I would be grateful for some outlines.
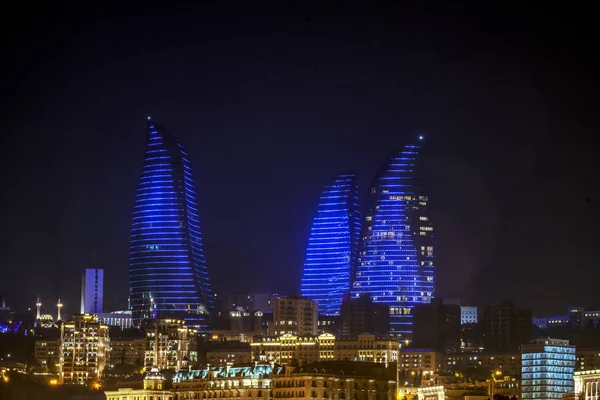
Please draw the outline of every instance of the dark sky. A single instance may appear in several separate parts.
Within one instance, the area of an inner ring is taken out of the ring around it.
[[[598,299],[600,226],[598,61],[592,10],[553,8],[546,2],[530,9],[516,3],[489,2],[485,5],[423,1],[339,2],[209,3],[192,7],[164,1],[161,8],[150,2],[118,9],[101,8],[84,1],[66,6],[51,4],[17,9],[4,17],[2,175],[0,289],[11,306],[33,306],[38,290],[47,304],[61,294],[68,312],[78,312],[80,271],[94,263],[105,269],[106,308],[125,308],[128,288],[128,242],[131,214],[143,157],[147,114],[176,133],[191,154],[197,185],[207,261],[216,291],[294,291],[299,287],[304,247],[321,186],[341,170],[358,169],[364,191],[386,156],[419,134],[427,135],[432,216],[437,234],[437,295],[483,304],[511,299],[540,313],[562,313],[569,304],[600,308]]]

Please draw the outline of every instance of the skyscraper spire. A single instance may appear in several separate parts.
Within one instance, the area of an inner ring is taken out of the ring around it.
[[[57,308],[57,322],[61,320],[61,309],[63,306],[62,301],[61,303],[60,297],[58,297]]]
[[[41,308],[42,304],[41,302],[40,295],[39,292],[37,296],[36,307],[37,309],[36,320],[40,320],[41,318]]]

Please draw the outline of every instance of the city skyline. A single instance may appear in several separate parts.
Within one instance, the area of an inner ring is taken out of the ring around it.
[[[598,87],[591,26],[580,22],[584,15],[550,5],[542,13],[521,9],[516,15],[506,3],[460,7],[427,3],[367,2],[316,7],[307,4],[235,5],[196,4],[188,9],[166,11],[150,6],[115,14],[103,6],[85,3],[78,7],[49,7],[43,17],[25,8],[14,14],[14,27],[5,27],[9,43],[4,102],[3,179],[0,213],[2,232],[0,292],[13,309],[33,308],[37,293],[51,311],[60,296],[64,314],[78,311],[81,270],[97,266],[105,269],[104,308],[110,310],[127,308],[129,237],[144,138],[144,118],[150,114],[183,139],[195,169],[199,214],[212,285],[215,292],[298,292],[315,200],[324,183],[341,170],[356,169],[363,183],[374,176],[383,157],[422,133],[428,140],[426,175],[431,191],[431,220],[435,223],[437,271],[436,297],[463,299],[466,304],[497,304],[508,297],[541,315],[561,315],[567,298],[570,304],[597,309],[594,283],[600,279],[596,250],[600,221],[597,99]],[[368,190],[364,184],[358,199],[365,199]]]
[[[3,29],[4,49],[2,105],[0,227],[0,398],[137,400],[141,399],[352,400],[600,400],[600,260],[596,253],[600,237],[600,107],[595,14],[590,7],[552,3],[337,0],[330,1],[248,2],[223,0],[180,4],[148,1],[141,3],[12,3]]]

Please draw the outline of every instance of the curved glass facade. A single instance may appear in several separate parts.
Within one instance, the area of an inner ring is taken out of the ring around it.
[[[213,299],[203,250],[195,188],[190,160],[185,148],[176,136],[152,121],[148,121],[145,158],[135,203],[130,242],[130,303],[134,324],[138,326],[149,320],[167,317],[177,317],[185,319],[187,325],[204,330],[208,329],[207,314],[212,307]]]
[[[307,247],[301,289],[302,296],[317,301],[319,314],[326,315],[339,315],[343,295],[349,292],[352,268],[356,260],[360,228],[360,224],[358,200],[358,180],[355,173],[343,173],[334,177],[330,184],[326,185],[322,190],[317,211],[312,224]]]
[[[377,175],[372,185],[365,215],[360,249],[352,289],[352,296],[369,295],[374,302],[388,304],[390,312],[390,331],[408,339],[412,331],[412,309],[416,304],[430,303],[434,295],[434,245],[433,230],[428,214],[428,196],[424,192],[425,186],[417,177],[416,172],[420,149],[420,145],[406,145],[402,151],[387,159]]]

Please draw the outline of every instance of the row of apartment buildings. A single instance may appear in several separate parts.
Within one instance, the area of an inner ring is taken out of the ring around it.
[[[62,338],[58,340],[36,340],[35,357],[42,366],[55,367],[64,383],[81,383],[100,378],[102,372],[107,365],[127,364],[141,366],[148,370],[154,367],[176,371],[199,362],[220,367],[243,364],[255,361],[288,364],[296,362],[303,364],[326,361],[358,361],[385,364],[399,361],[399,370],[423,374],[454,373],[485,374],[488,370],[501,371],[503,375],[517,376],[521,372],[521,352],[467,352],[446,354],[432,349],[402,348],[399,343],[387,337],[364,333],[355,337],[336,337],[330,334],[323,334],[316,336],[298,336],[287,334],[281,336],[256,338],[252,343],[213,343],[205,348],[204,356],[199,355],[195,333],[184,327],[180,320],[159,320],[156,325],[147,329],[145,338],[109,340],[104,327],[93,320],[93,316],[77,316],[75,321],[64,324]],[[576,349],[576,371],[600,369],[600,349]]]
[[[294,360],[304,363],[335,360],[340,361],[359,361],[383,364],[397,361],[401,344],[387,336],[382,336],[366,333],[353,337],[337,337],[327,333],[316,336],[298,336],[290,334],[279,336],[260,338],[251,343],[252,360],[260,360],[274,362],[280,364],[288,364]]]
[[[201,361],[199,357],[197,333],[187,328],[182,320],[166,319],[156,320],[155,324],[144,329],[145,337],[125,339],[110,339],[108,327],[100,322],[94,314],[75,315],[73,320],[61,324],[61,338],[54,340],[38,340],[35,344],[35,358],[39,364],[58,374],[61,384],[82,384],[100,379],[106,367],[121,364],[135,365],[149,370],[154,367],[175,371],[200,363],[223,366],[245,363],[259,360],[288,365],[294,361],[305,363],[324,361],[362,361],[386,364],[398,360],[400,344],[388,337],[371,334],[362,334],[355,337],[336,337],[330,334],[315,336],[297,336],[289,334],[273,337],[258,337],[251,343],[217,343],[213,346],[205,345]]]
[[[388,400],[405,397],[422,400],[442,400],[455,397],[490,398],[496,394],[524,399],[549,398],[564,399],[597,400],[600,393],[600,370],[567,372],[573,349],[566,341],[551,339],[541,339],[526,346],[522,355],[530,361],[523,369],[523,381],[503,377],[497,378],[493,376],[485,382],[457,383],[438,383],[428,382],[422,387],[403,387],[391,373],[390,369],[376,364],[343,362],[307,364],[304,368],[260,362],[234,367],[209,367],[202,369],[191,369],[177,372],[172,381],[168,380],[155,368],[147,374],[140,388],[122,388],[105,392],[107,400],[138,400],[143,399],[166,400],[234,398],[248,400],[293,399],[338,400]],[[566,370],[550,380],[528,376],[530,370],[546,364],[547,360],[562,361]]]
[[[125,388],[104,392],[108,400],[128,400],[145,399],[169,400],[192,399],[218,399],[222,398],[252,400],[282,399],[299,398],[352,400],[394,400],[396,395],[396,380],[390,370],[367,363],[360,364],[344,362],[331,364],[308,364],[303,368],[256,362],[252,364],[242,365],[235,367],[210,367],[194,370],[178,371],[170,383],[156,368],[147,374],[141,389]]]
[[[156,320],[154,324],[144,329],[145,337],[136,339],[110,340],[108,326],[100,322],[95,314],[81,314],[62,324],[60,338],[55,340],[36,340],[35,345],[35,359],[42,366],[58,374],[60,384],[83,384],[101,379],[106,366],[120,364],[141,365],[148,370],[155,366],[161,369],[179,370],[197,362],[197,344],[196,331],[185,327],[183,320],[169,319]]]

